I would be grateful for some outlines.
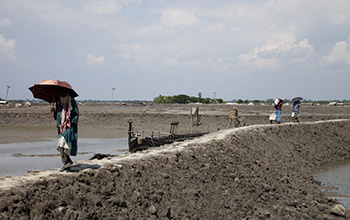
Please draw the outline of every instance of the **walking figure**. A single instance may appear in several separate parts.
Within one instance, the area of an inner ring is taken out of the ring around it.
[[[230,116],[230,127],[229,125],[230,129],[235,121],[235,127],[239,127],[240,126],[240,122],[238,118],[238,109],[236,108],[232,108],[230,111],[229,118]]]
[[[280,124],[281,116],[282,106],[284,103],[284,101],[280,98],[278,98],[276,99],[274,105],[275,103],[276,117],[276,124]]]

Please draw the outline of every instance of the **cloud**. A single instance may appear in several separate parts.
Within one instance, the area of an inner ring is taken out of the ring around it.
[[[211,68],[215,69],[219,67],[225,67],[225,63],[223,61],[221,57],[217,58],[210,57],[205,64],[206,65],[210,66]]]
[[[161,11],[161,15],[160,19],[161,23],[165,26],[172,27],[191,27],[197,24],[198,22],[198,20],[196,16],[195,15],[185,11],[177,10],[167,10],[162,12]]]
[[[10,20],[6,18],[2,19],[0,21],[0,28],[12,26],[12,22]]]
[[[336,0],[332,1],[321,1],[319,7],[322,7],[325,16],[327,16],[330,20],[332,22],[337,25],[340,24],[344,24],[348,26],[349,26],[350,14],[349,15],[350,2],[348,1],[339,0]]]
[[[158,63],[154,61],[159,61],[160,57],[159,55],[159,51],[158,47],[152,44],[140,43],[128,43],[121,45],[121,47],[122,52],[118,55],[121,57],[127,60],[132,59],[144,66],[147,65],[147,66],[156,63]]]
[[[249,64],[262,68],[268,67],[273,68],[277,66],[279,64],[277,59],[275,58],[260,58],[258,55],[259,50],[260,49],[256,48],[254,50],[249,52],[245,54],[243,54],[238,57],[242,64]]]
[[[91,54],[88,54],[86,58],[86,61],[90,64],[103,64],[105,60],[105,58],[103,56],[97,57]]]
[[[85,6],[84,11],[88,13],[99,15],[111,15],[119,12],[122,8],[121,4],[120,6],[116,1],[107,0],[105,1],[101,0],[103,1],[91,1],[86,5]]]
[[[227,26],[225,25],[227,24],[220,23],[216,23],[216,24],[205,26],[200,28],[200,30],[204,33],[210,33],[215,34],[223,32],[223,33],[228,31],[229,30]],[[238,28],[234,29],[237,31],[240,29]]]
[[[284,62],[303,62],[309,58],[313,54],[314,50],[313,46],[308,43],[308,39],[305,39],[297,43],[295,38],[290,35],[284,35],[281,39],[277,40],[271,40],[269,41],[259,48],[255,48],[251,51],[247,53],[242,54],[238,57],[242,64],[254,65],[260,68],[264,68],[267,67],[271,68],[275,68]]]
[[[200,66],[201,65],[201,61],[197,59],[193,59],[195,60],[185,61],[184,64],[185,64],[193,66]]]
[[[15,51],[16,45],[16,41],[13,39],[11,39],[7,40],[1,33],[0,36],[0,61],[2,60],[6,60],[10,59],[11,60],[16,60],[16,49]]]
[[[345,41],[341,41],[336,43],[329,55],[322,57],[322,61],[325,63],[330,64],[337,64],[337,63],[341,64],[345,64],[350,65],[350,48],[349,43],[348,43]]]
[[[165,58],[164,62],[166,66],[176,66],[180,65],[180,64],[179,60],[175,57],[171,57],[169,58]]]

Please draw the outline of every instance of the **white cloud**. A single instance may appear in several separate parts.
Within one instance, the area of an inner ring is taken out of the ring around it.
[[[160,20],[163,25],[170,27],[191,27],[197,24],[198,23],[198,19],[195,15],[188,12],[183,11],[179,10],[168,10],[161,12],[161,15]]]
[[[258,56],[259,50],[260,49],[256,48],[254,50],[249,52],[245,54],[243,54],[238,57],[242,64],[250,64],[256,66],[260,68],[270,67],[271,68],[277,67],[278,63],[279,64],[277,59],[275,58],[261,58]]]
[[[12,26],[12,22],[10,20],[6,18],[2,19],[0,21],[0,28]]]
[[[153,44],[139,43],[129,43],[121,45],[121,48],[122,52],[118,55],[124,59],[129,59],[134,60],[138,63],[143,66],[151,66],[154,64],[159,65],[159,62],[162,57],[165,57],[160,55],[160,51],[159,46]]]
[[[216,58],[210,57],[209,58],[205,63],[205,65],[206,65],[214,69],[222,67],[225,67],[225,63],[223,61],[221,57]]]
[[[168,66],[176,66],[180,65],[180,64],[179,60],[175,57],[170,57],[172,58],[166,58],[165,61],[165,65]]]
[[[194,66],[200,66],[201,65],[201,61],[197,59],[193,59],[195,60],[185,61],[184,64]]]
[[[239,55],[239,59],[242,64],[250,64],[262,68],[266,67],[275,68],[284,62],[302,62],[306,60],[311,56],[314,51],[313,46],[308,43],[308,39],[305,39],[297,43],[295,38],[290,35],[284,35],[281,39],[277,40],[271,40],[259,48],[255,48],[251,51],[247,53]]]
[[[227,26],[225,24],[221,23],[215,23],[217,24],[210,25],[203,27],[201,27],[201,31],[205,33],[209,33],[216,34],[222,32],[227,32],[228,30]],[[235,29],[238,30],[240,29]]]
[[[316,2],[319,3],[320,10],[323,10],[325,16],[327,16],[331,21],[332,22],[337,25],[342,24],[349,26],[350,16],[349,10],[350,6],[350,1],[338,0],[335,0],[331,1],[320,1]]]
[[[350,48],[349,43],[348,43],[345,41],[341,41],[336,43],[329,55],[322,57],[322,61],[329,64],[343,63],[344,64],[350,65]]]
[[[1,33],[0,35],[0,60],[10,59],[11,60],[15,60],[16,58],[16,51],[15,49],[16,45],[16,41],[13,39],[11,39],[7,40]]]
[[[103,56],[97,57],[91,54],[88,54],[86,58],[86,61],[91,64],[103,64],[105,60],[105,58]]]
[[[99,1],[91,1],[85,6],[84,11],[92,14],[103,15],[111,15],[119,12],[122,8],[122,6],[120,5],[115,1],[108,0],[104,1],[105,0],[101,0]]]

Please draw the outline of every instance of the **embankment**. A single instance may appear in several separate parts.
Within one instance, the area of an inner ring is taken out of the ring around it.
[[[0,219],[173,219],[345,219],[330,213],[330,209],[339,202],[327,198],[326,194],[322,192],[320,183],[312,178],[312,171],[323,164],[350,158],[350,120],[327,121],[293,124],[269,125],[257,125],[221,131],[193,140],[133,154],[129,154],[93,162],[102,164],[102,168],[95,170],[87,170],[67,175],[53,170],[49,177],[41,177],[38,181],[29,180],[25,186],[15,185],[10,189],[0,188]]]

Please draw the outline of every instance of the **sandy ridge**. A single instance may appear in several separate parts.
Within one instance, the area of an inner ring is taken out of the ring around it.
[[[254,131],[258,128],[269,127],[273,127],[277,125],[253,125],[244,127],[223,130],[211,133],[201,137],[192,140],[188,140],[184,142],[175,143],[158,148],[153,148],[142,152],[132,153],[128,153],[124,155],[119,155],[111,158],[99,160],[87,161],[77,161],[77,163],[92,164],[98,164],[104,166],[112,164],[116,164],[136,160],[145,160],[150,157],[155,157],[164,154],[172,153],[186,150],[189,146],[194,147],[202,147],[201,145],[212,141],[225,139],[227,136],[235,134],[241,132],[245,132]],[[64,172],[60,172],[58,167],[57,169],[48,170],[44,171],[35,171],[37,170],[28,171],[28,174],[23,176],[5,177],[0,177],[0,190],[7,190],[13,187],[18,187],[22,186],[26,184],[32,184],[37,181],[45,180],[49,180],[57,178],[57,175],[75,175],[75,173]],[[332,122],[346,122],[350,120],[346,119],[338,119],[334,120],[311,122],[306,122],[298,124],[292,123],[287,123],[278,125],[282,127],[289,126],[298,126],[304,124],[324,124]]]

